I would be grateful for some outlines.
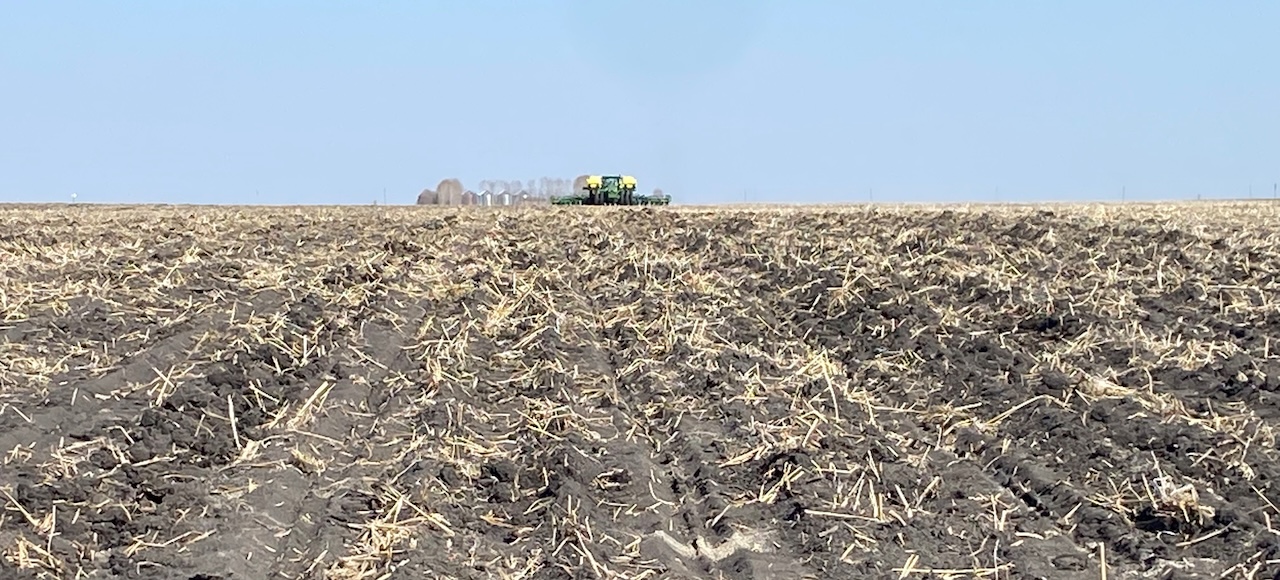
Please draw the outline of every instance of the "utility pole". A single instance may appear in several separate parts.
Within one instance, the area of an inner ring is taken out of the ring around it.
[[[1127,194],[1127,186],[1122,186],[1122,203],[1125,202]]]
[[[383,205],[385,206],[387,203],[387,190],[384,186],[383,191]]]

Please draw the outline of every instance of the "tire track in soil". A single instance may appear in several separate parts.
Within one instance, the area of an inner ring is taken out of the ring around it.
[[[678,216],[666,221],[649,213],[636,230],[624,233],[626,247],[643,238],[664,259],[627,262],[611,270],[629,279],[648,275],[654,283],[670,285],[645,303],[641,297],[653,291],[648,287],[605,291],[613,308],[639,303],[643,306],[605,330],[604,338],[615,360],[627,361],[632,381],[619,399],[638,402],[627,414],[634,417],[646,416],[655,432],[648,435],[673,487],[678,529],[692,541],[683,549],[664,537],[648,539],[650,552],[666,554],[666,561],[696,560],[705,576],[748,579],[825,577],[832,574],[871,573],[877,564],[846,566],[822,558],[839,536],[825,529],[826,546],[796,540],[794,532],[801,493],[791,486],[835,497],[839,483],[821,481],[824,461],[833,481],[842,478],[833,463],[844,460],[851,466],[882,450],[882,440],[867,437],[868,418],[861,408],[846,406],[839,410],[844,424],[817,429],[820,419],[814,422],[797,448],[771,440],[781,431],[802,423],[796,417],[826,414],[821,392],[800,404],[790,386],[796,369],[780,366],[794,361],[787,339],[763,322],[769,314],[756,295],[736,289],[751,271],[706,271],[697,264],[724,250],[717,235],[742,236],[753,226],[744,218],[711,224]],[[815,449],[807,439],[817,431],[823,446],[839,440],[848,443],[840,449]],[[664,343],[668,333],[679,337],[669,350],[655,356],[652,345]],[[875,541],[863,536],[848,539],[836,551],[845,556],[856,541]],[[687,333],[661,325],[672,316],[683,320]],[[654,371],[633,365],[636,360],[646,360]],[[757,450],[739,452],[753,441]],[[697,351],[710,358],[690,359]],[[603,271],[596,279],[609,279]]]
[[[484,562],[486,550],[513,551],[534,566],[555,577],[555,570],[616,565],[646,567],[645,563],[611,552],[631,543],[618,535],[642,536],[628,530],[660,528],[669,497],[658,484],[653,509],[632,511],[632,497],[649,495],[648,484],[658,468],[640,445],[624,440],[629,421],[623,413],[601,413],[590,405],[586,391],[615,389],[619,374],[615,361],[598,346],[604,340],[593,326],[599,313],[593,298],[583,295],[583,283],[596,277],[576,270],[577,280],[554,280],[534,271],[528,251],[497,249],[475,278],[487,284],[495,274],[514,275],[557,297],[544,300],[528,295],[506,315],[497,314],[516,290],[501,284],[479,288],[466,300],[475,313],[455,308],[434,327],[471,328],[466,351],[489,365],[471,381],[444,381],[440,386],[439,403],[460,409],[446,419],[425,417],[435,429],[483,442],[521,439],[521,448],[536,450],[533,456],[483,460],[476,466],[439,465],[439,479],[450,488],[466,487],[465,498],[450,498],[431,507],[449,515],[458,527],[489,543],[470,558]],[[556,366],[543,368],[533,375],[524,375],[523,361],[502,356],[512,345],[521,343],[520,352]],[[568,416],[551,418],[546,425],[535,425],[541,400],[567,409]],[[562,548],[542,556],[519,549],[535,537]],[[425,557],[401,569],[436,570],[449,564],[436,557]],[[553,322],[558,313],[587,312],[592,319],[567,319],[564,326]],[[508,229],[505,238],[533,237],[534,232]],[[564,421],[585,423],[588,434],[558,423]],[[469,327],[485,318],[498,321],[492,331],[483,330],[488,322]],[[484,517],[471,511],[476,504],[492,510]],[[506,421],[486,421],[481,417],[508,417]],[[568,547],[558,540],[579,539]],[[475,469],[475,476],[460,472]],[[607,440],[607,453],[600,447]],[[620,511],[629,512],[619,521]],[[514,415],[526,418],[512,422]]]
[[[736,578],[811,577],[798,567],[780,568],[777,563],[753,563],[744,553],[754,536],[696,538],[711,517],[693,500],[680,497],[691,487],[685,480],[701,467],[658,452],[665,444],[644,437],[645,427],[626,400],[653,385],[633,386],[622,375],[614,328],[600,326],[608,308],[628,304],[629,297],[603,289],[613,268],[626,261],[602,245],[601,256],[582,255],[566,269],[566,278],[531,271],[532,257],[540,252],[517,243],[478,258],[489,261],[475,277],[484,284],[497,271],[539,286],[544,302],[529,294],[514,309],[499,315],[502,300],[523,290],[506,286],[505,278],[465,300],[478,318],[458,307],[445,311],[433,328],[471,328],[467,351],[490,365],[477,377],[443,381],[437,400],[449,413],[422,409],[418,420],[429,423],[435,435],[465,436],[476,442],[508,441],[536,454],[506,458],[474,457],[471,465],[419,460],[409,473],[438,473],[443,486],[464,492],[462,497],[441,498],[426,507],[446,515],[461,535],[455,543],[465,545],[473,533],[477,547],[470,560],[481,562],[506,555],[521,558],[550,577],[558,577],[557,570],[590,569],[602,575],[604,568],[659,571],[706,579],[724,573]],[[426,551],[411,556],[398,570],[438,571],[450,563]],[[526,357],[542,358],[535,374],[527,375],[515,348]],[[508,240],[537,236],[537,232],[508,227],[503,236]],[[521,547],[531,544],[559,546],[545,555]],[[581,313],[555,325],[553,311]],[[485,331],[484,317],[499,321],[492,331]],[[473,511],[474,505],[491,511],[486,516]],[[550,410],[548,420],[541,424],[538,414]]]
[[[364,474],[366,494],[374,493],[369,484],[379,482],[401,494],[414,507],[412,516],[437,515],[448,531],[433,523],[414,529],[406,528],[396,544],[408,546],[398,554],[365,564],[367,570],[392,571],[399,577],[440,577],[471,577],[484,570],[483,559],[475,553],[482,538],[492,531],[492,526],[469,509],[483,501],[458,499],[457,493],[468,497],[482,487],[457,464],[466,462],[449,451],[456,430],[470,426],[479,428],[470,435],[485,435],[495,426],[467,411],[481,412],[474,386],[479,380],[466,375],[465,362],[452,358],[463,353],[445,352],[442,346],[462,336],[471,318],[470,296],[430,296],[420,300],[412,307],[418,322],[411,335],[399,334],[395,339],[405,350],[388,364],[384,386],[371,390],[365,405],[377,416],[366,435],[372,448],[383,450],[381,460]],[[397,506],[386,502],[370,502],[361,520],[383,517]]]
[[[680,519],[689,523],[688,533],[692,534],[708,522],[713,522],[711,532],[721,540],[725,540],[735,520],[745,523],[765,521],[782,522],[794,519],[795,502],[784,504],[776,509],[762,508],[754,513],[746,513],[738,517],[726,517],[728,500],[727,493],[717,490],[725,485],[736,484],[740,492],[770,481],[761,481],[760,475],[782,467],[803,465],[803,461],[813,459],[797,457],[804,454],[781,453],[762,461],[755,461],[740,468],[731,467],[723,470],[712,467],[714,460],[724,458],[722,446],[717,448],[716,442],[699,441],[697,434],[705,423],[698,419],[685,416],[678,418],[668,431],[675,443],[677,451],[667,452],[684,455],[686,464],[696,467],[692,472],[667,476],[674,480],[683,483],[681,487],[694,490],[695,503],[708,502],[707,511],[690,507],[688,501],[678,502],[685,513],[680,514]],[[756,303],[737,303],[735,307],[748,306],[748,311],[731,327],[735,333],[758,336],[766,336],[770,334],[751,319],[751,315],[760,316],[771,310]],[[627,328],[616,326],[605,330],[606,344],[613,346],[613,353],[623,353],[623,358],[629,359],[626,354],[639,354],[631,347],[638,343],[634,331],[628,336]],[[767,577],[768,560],[777,556],[770,555],[766,557],[745,557],[731,564],[739,567],[738,571],[744,578],[753,573],[760,577]],[[855,457],[862,455],[858,451],[881,451],[875,445],[885,446],[891,438],[882,430],[875,430],[870,436],[876,445],[865,444],[860,447],[851,444],[840,452],[858,449],[849,455]],[[724,409],[720,404],[711,400],[694,402],[691,406],[702,408],[718,408],[737,417],[723,417],[729,422],[745,422],[752,419],[750,411]],[[829,546],[815,545],[806,539],[796,540],[792,536],[794,553],[821,553],[831,550]],[[654,550],[666,553],[666,562],[678,561],[682,557],[688,558],[691,554],[664,544],[668,542],[654,541]],[[846,404],[840,413],[846,422],[869,424],[868,418],[858,407]],[[625,304],[635,303],[638,299],[634,296],[624,296],[601,290],[604,296],[616,299],[599,306],[596,311]],[[984,484],[992,491],[1000,490],[1001,486],[970,465],[970,473],[963,474]],[[632,398],[642,401],[652,397],[652,392],[646,392],[656,386],[651,384],[623,394],[622,401]],[[953,531],[962,527],[972,527],[968,521],[972,513],[948,516]],[[908,489],[922,481],[921,472],[905,469],[901,474]],[[1060,549],[1077,562],[1083,560],[1078,549],[1068,541]],[[709,388],[712,381],[729,383],[734,380],[726,376],[715,377],[705,376],[701,380],[707,380]],[[645,316],[632,316],[627,317],[635,325],[643,325],[646,321]],[[868,573],[878,566],[869,561],[861,568],[861,572]],[[931,458],[935,465],[952,458],[935,456]],[[829,571],[840,566],[838,562],[824,562]],[[1062,571],[1049,571],[1045,576],[1062,577]],[[906,562],[906,554],[899,550],[897,561]],[[721,426],[717,421],[708,432],[716,433]],[[839,439],[833,436],[823,442],[828,445]],[[634,409],[628,409],[630,417],[641,415]],[[698,298],[686,297],[687,303],[696,303]],[[754,360],[754,364],[769,364],[769,361]],[[584,287],[591,291],[591,284],[584,280]],[[790,565],[792,573],[796,573],[798,565]],[[672,370],[683,371],[690,370],[676,366]],[[634,272],[638,264],[627,264]],[[971,556],[966,555],[965,564],[971,563]],[[680,253],[670,248],[663,248],[668,252]],[[731,482],[726,478],[740,478],[735,482]],[[589,296],[603,295],[588,291]],[[611,367],[615,372],[619,366],[615,364]],[[973,511],[981,514],[981,506]],[[745,277],[730,275],[735,279],[741,279]],[[736,349],[736,345],[726,344],[726,346]],[[884,555],[880,555],[880,560],[887,560]],[[924,440],[923,436],[917,435],[918,440]],[[782,372],[775,368],[771,373]],[[774,572],[784,577],[786,573]],[[736,361],[724,361],[731,365]],[[610,359],[618,354],[609,354]],[[950,491],[945,487],[939,491]],[[964,482],[957,485],[964,488]],[[864,431],[862,438],[868,437]],[[769,419],[768,413],[763,419]],[[1028,567],[1035,566],[1029,562]]]
[[[605,272],[626,272],[634,280],[647,266],[635,261],[624,260],[588,273],[573,286],[580,289],[577,299],[585,302],[597,325],[586,344],[596,345],[594,355],[582,359],[595,362],[614,383],[608,386],[619,394],[612,419],[616,433],[601,435],[610,441],[613,460],[597,466],[604,474],[625,473],[623,480],[649,479],[648,492],[655,502],[641,517],[632,516],[627,524],[640,542],[640,557],[661,563],[665,573],[686,577],[756,580],[818,577],[813,570],[793,555],[774,550],[771,529],[753,529],[744,523],[761,524],[758,519],[725,517],[732,498],[719,489],[720,470],[714,466],[723,426],[713,417],[696,417],[684,414],[667,418],[665,433],[648,433],[650,427],[636,418],[649,415],[635,403],[662,403],[654,394],[660,377],[687,374],[688,369],[669,358],[655,364],[662,370],[630,371],[633,361],[645,359],[644,336],[637,328],[655,322],[661,316],[655,304],[644,302],[645,287],[621,292]],[[640,303],[642,311],[627,316],[625,321],[607,319],[606,313]],[[611,495],[620,499],[643,497],[646,490],[632,484]],[[627,440],[626,433],[645,432],[648,446]],[[672,262],[694,257],[690,254],[674,251]],[[620,231],[623,238],[633,238],[643,232]]]
[[[559,303],[567,310],[576,310],[568,304],[576,303],[588,317],[580,330],[578,350],[573,355],[575,371],[585,373],[577,378],[569,401],[575,412],[587,419],[607,421],[612,431],[600,428],[595,432],[601,441],[608,441],[608,454],[589,442],[570,439],[564,446],[572,448],[563,455],[568,468],[548,490],[556,500],[551,506],[570,508],[575,499],[582,505],[594,505],[583,520],[601,522],[607,519],[596,510],[611,511],[612,533],[625,533],[631,538],[619,542],[626,545],[638,540],[639,550],[630,555],[640,561],[650,559],[670,573],[694,577],[706,572],[692,570],[696,556],[683,549],[695,539],[687,536],[688,530],[670,530],[670,523],[677,521],[678,498],[671,493],[671,484],[677,477],[673,468],[660,466],[654,462],[654,449],[635,440],[639,436],[627,434],[648,430],[635,420],[636,414],[621,396],[608,403],[602,402],[625,390],[619,353],[605,326],[605,311],[620,304],[596,286],[598,272],[579,270],[579,279],[553,291],[566,293],[572,299]],[[603,390],[601,409],[584,404],[582,388],[588,376],[604,384],[589,385]],[[584,543],[582,550],[591,550],[596,561],[613,559],[609,554]],[[653,502],[644,507],[637,499],[648,495]],[[619,510],[626,513],[626,521],[619,521]],[[617,404],[612,413],[601,412]],[[579,446],[591,448],[589,456]]]
[[[805,453],[778,453],[761,461],[754,461],[744,465],[722,469],[710,467],[714,459],[721,459],[725,457],[722,444],[699,441],[692,435],[698,432],[701,422],[688,416],[680,417],[674,426],[669,427],[669,433],[679,449],[675,454],[695,458],[688,463],[698,467],[684,486],[706,494],[697,500],[716,504],[709,515],[703,513],[699,525],[714,521],[713,533],[726,533],[735,519],[744,522],[758,522],[762,521],[787,522],[787,526],[802,527],[816,525],[817,515],[814,522],[796,521],[796,506],[804,501],[793,498],[776,508],[768,507],[753,511],[734,508],[741,512],[740,517],[726,516],[727,491],[722,491],[725,485],[736,488],[739,493],[750,488],[772,483],[766,478],[762,480],[761,475],[767,475],[776,469],[797,466],[810,467],[806,462],[813,462],[822,457],[832,458],[832,445],[842,447],[834,452],[846,458],[865,457],[866,452],[875,452],[890,459],[888,469],[893,474],[885,476],[901,482],[909,489],[923,487],[923,470],[913,470],[901,464],[893,465],[892,437],[878,425],[868,428],[874,422],[857,406],[847,403],[841,406],[840,414],[844,423],[859,424],[864,426],[857,438],[863,443],[839,445],[839,441],[847,441],[856,435],[850,434],[840,437],[832,435],[824,437],[823,444],[826,449],[813,450],[814,458]],[[968,472],[950,466],[955,457],[935,453],[927,456],[932,463],[923,469],[942,468],[945,462],[948,471],[957,472],[966,477],[964,481],[958,481],[954,474],[948,478],[949,483],[936,490],[939,494],[973,492],[966,485],[976,482],[978,486],[993,491],[1001,491],[1001,486],[975,466],[967,464]],[[745,301],[741,296],[733,305],[741,315],[731,327],[734,336],[742,335],[764,337],[774,333],[761,327],[761,321],[771,313],[779,310],[760,305],[759,301]],[[691,406],[699,408],[717,408],[727,415],[714,422],[712,432],[718,432],[722,421],[730,424],[787,415],[786,411],[779,413],[775,410],[757,418],[751,416],[751,411],[742,408],[726,409],[723,405],[723,398],[729,398],[729,393],[724,393],[720,401],[713,398],[692,402]],[[831,533],[835,528],[828,527],[822,530],[813,530],[817,536],[826,535],[828,544],[824,546],[822,541],[814,541],[804,535],[804,531],[786,534],[785,539],[790,541],[793,553],[823,554],[832,551],[829,543],[834,537]],[[893,555],[880,553],[866,559],[858,569],[864,575],[878,569],[882,573],[896,575],[883,569],[886,561],[906,562],[907,554],[900,549],[890,549]],[[1085,559],[1079,549],[1068,540],[1056,548],[1060,567],[1079,568]],[[968,514],[957,512],[955,508],[946,509],[950,513],[941,519],[951,522],[949,529],[953,532],[962,528],[972,529],[971,516],[982,513],[982,506],[977,506]],[[636,344],[635,332],[628,338],[626,332],[609,332],[607,335],[616,352],[636,354],[629,346]],[[677,235],[683,245],[680,249],[663,248],[664,252],[676,254],[686,250],[696,251],[713,242],[705,237]],[[838,569],[844,571],[849,570],[837,557],[826,561],[814,560],[812,555],[806,563],[811,566],[816,563],[831,574]],[[1051,569],[1047,566],[1037,566],[1031,555],[1026,560],[1025,568],[1032,569],[1039,568],[1042,577],[1063,577],[1068,571]],[[708,388],[714,383],[728,385],[736,381],[729,375],[712,376],[703,374],[700,378],[696,372],[692,380],[700,382],[706,379]],[[747,562],[734,563],[748,570],[754,565],[759,571],[767,568],[767,558],[746,558]],[[738,344],[726,343],[727,348],[740,349],[734,357],[746,357],[745,365],[767,363],[742,352]],[[734,272],[731,264],[729,277],[736,280],[750,280],[751,270]],[[1027,539],[1011,538],[1009,543],[1013,544],[1012,558],[1017,559],[1019,546],[1026,543]],[[653,396],[645,388],[626,394],[640,400]],[[963,569],[972,565],[972,554],[965,553],[965,558],[956,560],[964,565],[956,566]],[[720,361],[729,366],[744,364],[744,360],[731,358]],[[636,325],[643,325],[644,316],[637,317],[631,316],[630,320]],[[699,299],[692,297],[682,297],[679,301],[683,303],[696,303]],[[769,289],[753,289],[758,296],[771,294]],[[893,541],[893,533],[885,533],[880,539]],[[1051,544],[1064,542],[1060,537],[1056,540],[1051,538],[1043,543]],[[622,299],[622,303],[632,303],[637,299],[633,296]],[[799,338],[773,334],[784,341]],[[672,555],[668,549],[668,561],[680,557],[679,553]],[[927,441],[916,429],[916,441]],[[936,544],[937,538],[920,538]],[[782,372],[775,367],[769,374]],[[1032,526],[1043,530],[1046,525]],[[806,485],[813,485],[813,481],[805,481]],[[956,489],[947,489],[953,483]],[[690,369],[675,368],[684,372]],[[763,577],[767,573],[757,572]],[[1010,496],[1005,499],[1016,501]],[[630,415],[637,416],[633,410]],[[924,542],[915,542],[918,546]],[[929,516],[915,516],[921,518]]]

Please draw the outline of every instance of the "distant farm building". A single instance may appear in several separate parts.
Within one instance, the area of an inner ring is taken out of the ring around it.
[[[522,184],[521,182],[485,181],[478,190],[465,189],[458,179],[443,179],[435,189],[423,189],[417,199],[417,205],[472,206],[528,206],[549,205],[551,193],[560,188],[567,187],[568,180],[559,180],[558,184],[549,178],[544,179],[541,185],[533,184],[538,180],[530,180],[531,184]]]
[[[460,205],[462,200],[462,196],[464,189],[460,181],[456,179],[446,179],[441,181],[436,190],[438,197],[438,203],[441,205]]]

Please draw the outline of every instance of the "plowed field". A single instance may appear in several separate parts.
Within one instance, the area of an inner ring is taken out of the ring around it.
[[[12,207],[0,215],[0,578],[328,578],[696,578],[1280,578],[1280,204],[1176,206],[779,209],[212,208]]]

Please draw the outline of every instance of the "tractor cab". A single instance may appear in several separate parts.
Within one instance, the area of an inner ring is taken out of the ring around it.
[[[658,195],[653,196],[637,195],[637,179],[632,175],[587,175],[581,177],[581,191],[571,195],[553,197],[552,204],[559,205],[665,205],[670,203],[670,197]]]
[[[633,176],[625,175],[589,175],[584,186],[588,199],[586,203],[590,205],[635,205],[634,193],[638,182]]]

